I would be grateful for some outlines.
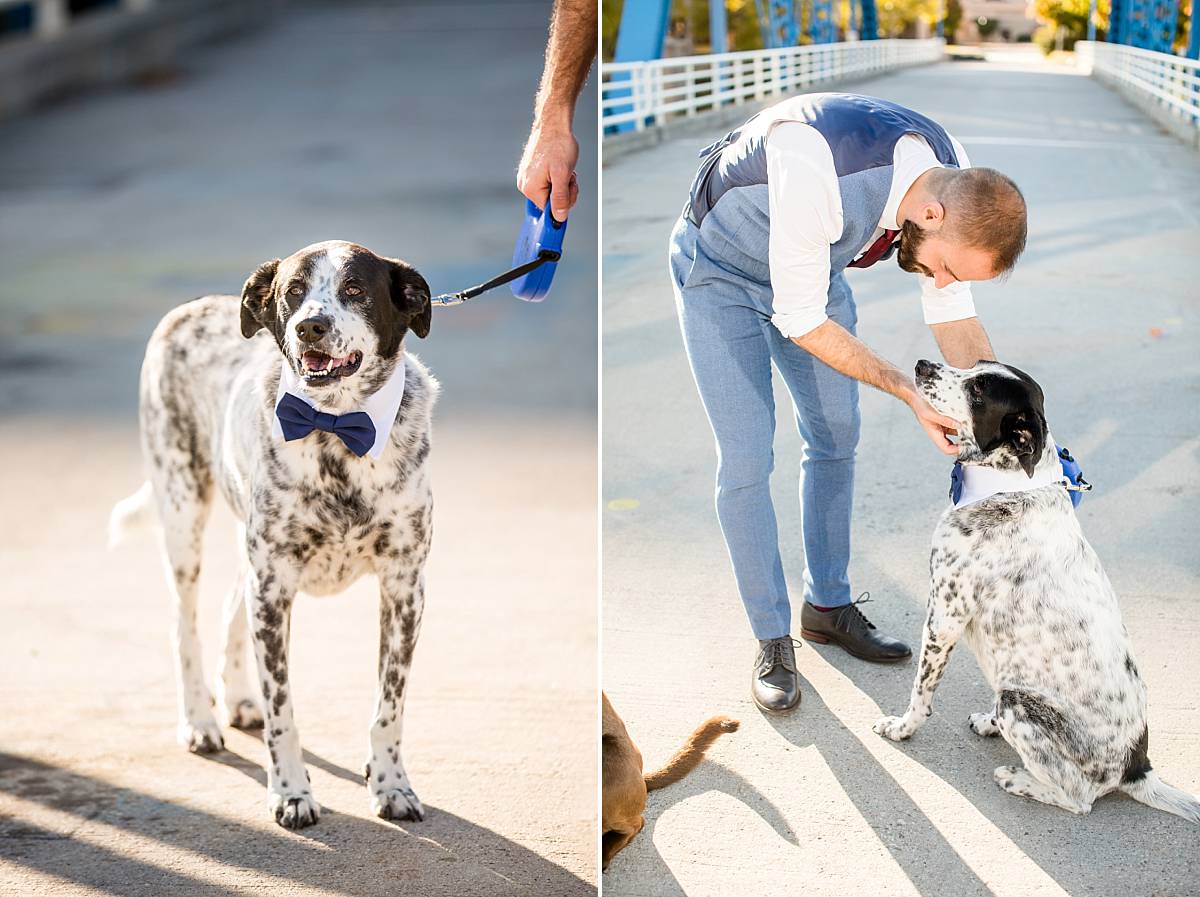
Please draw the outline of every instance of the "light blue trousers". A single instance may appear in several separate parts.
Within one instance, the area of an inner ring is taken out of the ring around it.
[[[850,602],[848,571],[855,452],[860,432],[858,382],[837,372],[780,334],[771,322],[773,299],[766,259],[768,231],[760,203],[739,200],[739,189],[725,195],[699,228],[681,217],[670,238],[670,268],[687,356],[717,443],[716,507],[738,588],[756,639],[776,638],[790,634],[791,608],[780,555],[777,524],[769,487],[774,461],[775,408],[771,364],[778,368],[793,400],[797,426],[803,441],[800,488],[805,556],[804,599],[819,606],[839,606]],[[853,334],[857,320],[852,291],[841,272],[831,277],[826,314]]]

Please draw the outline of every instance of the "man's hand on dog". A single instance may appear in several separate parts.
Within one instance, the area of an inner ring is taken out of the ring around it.
[[[958,421],[939,413],[922,397],[914,392],[907,399],[909,405],[920,424],[936,447],[946,455],[958,455],[958,447],[947,438],[951,435],[958,435]]]

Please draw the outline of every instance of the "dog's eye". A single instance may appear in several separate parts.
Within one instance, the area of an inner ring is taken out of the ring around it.
[[[362,288],[356,285],[350,284],[345,287],[344,291],[347,296],[356,297],[363,295],[363,291]]]
[[[287,293],[292,296],[302,296],[304,291],[302,286],[298,284],[294,284],[288,288]]]

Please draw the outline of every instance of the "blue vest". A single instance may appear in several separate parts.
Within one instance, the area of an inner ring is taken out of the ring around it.
[[[874,236],[891,189],[895,145],[903,135],[913,133],[925,138],[939,162],[950,168],[960,165],[950,139],[944,128],[921,114],[887,101],[865,96],[829,93],[804,95],[783,101],[762,111],[700,152],[703,160],[693,182],[685,215],[698,226],[726,193],[734,189],[767,185],[766,139],[774,123],[797,120],[813,127],[828,143],[833,158],[843,210],[843,231],[840,240],[831,246],[831,274],[842,271]]]

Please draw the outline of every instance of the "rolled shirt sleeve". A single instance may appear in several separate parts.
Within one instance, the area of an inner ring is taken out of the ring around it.
[[[801,122],[782,122],[773,128],[766,142],[770,227],[768,254],[771,283],[774,294],[772,324],[787,338],[801,337],[825,322],[830,274],[830,246],[841,237],[843,225],[841,202],[832,155],[826,142],[815,129]]]
[[[954,282],[941,289],[936,288],[934,278],[920,275],[924,320],[927,325],[940,324],[975,317],[976,313],[969,282]]]

